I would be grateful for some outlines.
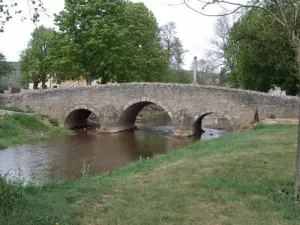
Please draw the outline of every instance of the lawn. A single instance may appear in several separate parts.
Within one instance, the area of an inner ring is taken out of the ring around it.
[[[11,215],[0,218],[0,224],[12,225],[27,224],[33,225],[37,224],[84,225],[155,225],[159,224],[168,225],[194,224],[209,225],[234,224],[238,225],[277,224],[300,224],[300,208],[299,203],[294,205],[289,196],[293,186],[293,172],[295,163],[296,141],[296,125],[264,125],[260,124],[248,131],[234,132],[214,140],[201,141],[186,147],[178,149],[166,155],[159,155],[149,159],[142,159],[114,171],[91,177],[86,177],[61,183],[49,184],[42,187],[29,186],[24,191],[24,204],[17,205]],[[289,193],[281,193],[284,187]]]

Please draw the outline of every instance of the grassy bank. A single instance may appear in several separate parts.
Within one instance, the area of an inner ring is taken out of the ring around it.
[[[6,148],[13,145],[27,143],[25,142],[32,141],[47,138],[52,134],[65,132],[69,132],[68,130],[59,127],[55,124],[48,123],[47,126],[42,117],[40,117],[22,114],[14,114],[12,115],[7,115],[0,117],[0,149]]]
[[[245,132],[234,132],[217,139],[199,142],[190,146],[176,150],[164,156],[156,156],[150,159],[143,159],[112,172],[103,174],[97,177],[88,177],[58,184],[50,184],[39,188],[35,187],[26,188],[22,200],[23,204],[16,204],[14,212],[9,216],[0,218],[0,224],[12,225],[19,224],[31,224],[90,225],[102,224],[115,225],[142,225],[207,224],[215,225],[222,224],[300,224],[300,208],[298,203],[294,206],[287,193],[282,193],[283,187],[291,193],[293,172],[295,160],[296,138],[296,125],[259,125],[255,129]]]

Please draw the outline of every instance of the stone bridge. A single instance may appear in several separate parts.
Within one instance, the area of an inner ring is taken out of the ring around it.
[[[134,127],[136,116],[145,106],[153,103],[159,106],[166,111],[172,120],[174,128],[174,135],[179,136],[189,136],[199,132],[201,129],[201,121],[208,114],[213,113],[217,116],[227,118],[233,129],[238,129],[246,124],[248,125],[254,122],[255,113],[258,112],[259,118],[264,118],[269,117],[272,113],[277,118],[297,118],[299,114],[299,98],[290,96],[282,97],[272,96],[266,93],[208,86],[177,84],[149,83],[129,83],[125,84],[111,84],[63,89],[39,90],[32,91],[10,95],[5,99],[3,104],[32,110],[42,115],[46,115],[50,117],[58,120],[60,124],[72,127],[85,125],[90,114],[94,113],[99,119],[101,131],[111,133],[123,131]]]

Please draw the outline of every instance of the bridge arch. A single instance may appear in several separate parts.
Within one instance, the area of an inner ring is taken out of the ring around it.
[[[206,116],[210,115],[214,115],[218,117],[225,118],[228,122],[230,126],[230,129],[233,129],[235,126],[235,122],[233,117],[226,111],[214,111],[210,109],[204,109],[200,114],[196,114],[194,118],[193,129],[193,134],[196,135],[202,134],[204,132],[202,128],[202,121]]]
[[[68,109],[64,116],[64,125],[68,127],[73,128],[87,126],[89,117],[93,114],[98,118],[96,118],[99,122],[99,113],[92,107],[88,105],[76,105]]]
[[[117,122],[118,125],[125,127],[134,127],[135,121],[137,116],[142,109],[148,105],[153,104],[154,104],[162,108],[169,116],[172,121],[173,121],[173,115],[168,106],[164,103],[155,99],[144,97],[141,98],[133,100],[124,105],[122,109],[122,112]]]

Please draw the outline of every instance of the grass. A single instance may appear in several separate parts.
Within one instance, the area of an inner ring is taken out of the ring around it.
[[[299,204],[294,205],[288,194],[282,192],[283,187],[291,193],[296,144],[296,125],[267,125],[259,124],[249,131],[234,132],[214,140],[201,141],[189,146],[174,151],[165,155],[159,155],[149,159],[141,159],[122,168],[93,177],[85,176],[80,179],[37,187],[25,187],[26,206],[17,206],[12,216],[0,218],[0,224],[12,225],[21,224],[33,225],[37,224],[84,225],[120,225],[153,225],[162,224],[166,225],[193,224],[207,225],[230,224],[284,224],[288,225],[300,224],[300,208]]]
[[[43,123],[42,118],[35,116],[23,114],[15,114],[11,115],[6,115],[0,118],[0,149],[6,148],[14,145],[26,143],[26,142],[48,138],[51,134],[55,134],[60,133],[69,132],[68,130],[55,126],[48,126]]]

